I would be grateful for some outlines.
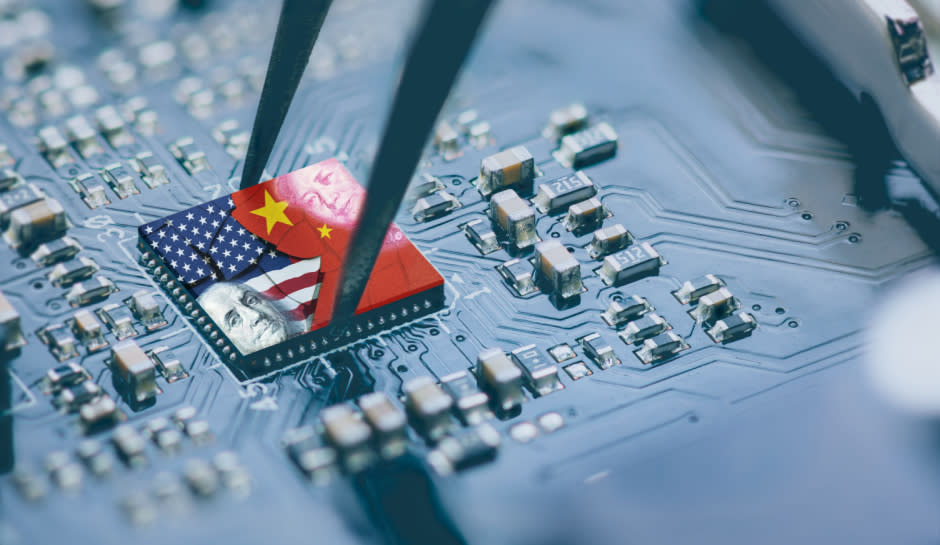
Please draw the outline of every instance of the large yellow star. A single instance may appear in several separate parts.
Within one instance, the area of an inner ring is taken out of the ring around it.
[[[274,226],[279,223],[283,223],[289,226],[293,225],[291,221],[284,212],[288,205],[288,201],[275,201],[265,189],[265,205],[258,209],[250,211],[252,213],[264,217],[266,221],[266,229],[268,234],[270,234]]]
[[[333,229],[328,227],[325,223],[323,226],[316,229],[319,231],[321,238],[330,238],[330,234]]]

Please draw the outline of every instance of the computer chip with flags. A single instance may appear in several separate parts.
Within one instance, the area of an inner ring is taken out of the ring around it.
[[[251,376],[436,311],[444,304],[443,277],[394,224],[389,229],[352,325],[341,340],[334,339],[328,327],[338,286],[339,272],[365,193],[363,189],[337,159],[330,159],[140,226],[138,242],[148,268],[227,362]]]

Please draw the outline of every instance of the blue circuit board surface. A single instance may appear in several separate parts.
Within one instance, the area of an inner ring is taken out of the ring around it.
[[[805,498],[778,492],[797,464],[787,457],[729,458],[729,444],[759,452],[786,450],[782,436],[805,442],[845,436],[829,399],[853,384],[868,317],[880,293],[899,277],[932,264],[935,255],[900,212],[866,210],[855,175],[860,161],[843,141],[735,25],[747,21],[776,25],[761,9],[716,14],[694,0],[592,1],[504,0],[495,8],[441,119],[458,131],[454,149],[429,144],[418,173],[434,176],[460,206],[422,222],[411,213],[419,197],[412,196],[396,222],[446,280],[444,309],[344,346],[331,346],[282,368],[251,377],[225,364],[188,314],[147,271],[138,247],[137,226],[236,191],[242,161],[238,146],[251,126],[278,10],[262,2],[127,3],[97,12],[84,3],[37,2],[35,6],[0,5],[1,22],[19,28],[2,48],[0,138],[13,160],[7,167],[62,206],[74,241],[97,271],[80,281],[88,289],[104,277],[115,289],[84,305],[54,271],[9,244],[0,242],[0,290],[18,312],[26,345],[5,357],[0,403],[0,543],[254,542],[353,543],[407,542],[422,534],[431,542],[504,543],[596,541],[627,543],[698,541],[689,527],[701,523],[704,541],[796,540],[820,533],[761,534],[787,518],[721,517],[765,500],[781,511]],[[291,441],[307,428],[322,448],[321,409],[379,391],[403,409],[405,384],[425,375],[436,383],[455,372],[475,370],[479,354],[490,347],[509,352],[528,346],[555,368],[558,384],[549,394],[526,389],[520,410],[487,420],[500,439],[493,455],[464,469],[443,471],[433,463],[440,450],[409,425],[405,458],[355,476],[338,468],[328,478],[312,479],[291,455]],[[523,145],[535,161],[535,188],[577,170],[558,157],[559,141],[543,133],[552,110],[583,103],[590,128],[606,122],[617,135],[616,153],[584,167],[605,210],[599,228],[619,224],[663,258],[657,272],[610,283],[591,245],[594,230],[569,230],[566,205],[557,211],[534,211],[538,239],[559,242],[578,263],[583,288],[577,296],[559,300],[542,281],[532,293],[519,293],[500,270],[513,260],[532,272],[533,248],[516,251],[497,227],[500,248],[484,254],[466,234],[468,222],[494,227],[478,178],[483,158]],[[335,156],[360,181],[366,180],[417,3],[336,0],[267,170],[274,177]],[[158,372],[153,402],[134,404],[115,369],[111,348],[123,339],[106,327],[103,350],[77,340],[75,353],[56,353],[48,331],[73,331],[77,311],[120,312],[138,292],[153,296],[166,323],[150,329],[132,312],[133,341],[147,353],[172,351],[188,376],[171,382]],[[674,291],[706,274],[717,277],[757,328],[724,344]],[[89,430],[75,411],[64,410],[48,378],[51,368],[78,363],[123,416],[112,426]],[[601,314],[635,295],[645,299],[683,348],[660,362],[644,363],[641,343],[624,342],[625,323],[610,325]],[[106,176],[102,182],[108,202],[92,208],[76,183],[86,174],[99,177],[116,163],[128,168],[143,151],[164,167],[168,183],[152,186],[130,168],[137,192],[122,198]],[[116,147],[95,121],[103,106],[113,106],[130,140]],[[79,115],[90,122],[99,151],[84,157],[67,123]],[[41,130],[52,126],[67,136],[69,160],[56,163]],[[887,174],[898,191],[920,194],[918,178],[897,162]],[[874,479],[865,493],[893,497],[915,492],[888,478]],[[113,468],[99,477],[86,456],[96,444]],[[121,449],[121,436],[135,431],[143,443],[132,461]],[[797,509],[808,528],[830,528],[822,513]],[[938,538],[928,524],[910,524],[909,540]],[[880,530],[895,536],[897,521],[886,521],[859,538],[876,542]],[[176,446],[166,449],[156,438],[163,429],[180,430]],[[742,418],[758,431],[744,435],[722,431]],[[831,434],[802,428],[814,410]],[[193,168],[184,154],[203,154],[207,168]],[[827,460],[848,458],[846,451],[819,448]],[[896,460],[873,449],[858,460]],[[834,477],[817,481],[827,490],[845,484]],[[598,347],[612,350],[607,365],[592,351]],[[767,428],[793,431],[766,441]],[[810,474],[831,477],[835,462]],[[668,509],[684,523],[671,525]]]

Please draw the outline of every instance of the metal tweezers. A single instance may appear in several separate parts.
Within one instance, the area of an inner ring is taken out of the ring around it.
[[[454,83],[492,0],[427,0],[415,35],[411,43],[376,157],[371,169],[365,200],[344,259],[331,324],[338,335],[348,326],[366,286],[386,233],[400,205],[437,117]],[[241,188],[247,188],[259,182],[300,81],[332,0],[284,0],[243,170]]]

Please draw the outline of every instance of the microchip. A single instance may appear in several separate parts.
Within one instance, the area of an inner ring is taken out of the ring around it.
[[[312,356],[322,351],[409,321],[441,308],[444,296],[442,276],[394,224],[390,227],[353,321],[342,341],[336,340],[329,326],[339,279],[339,271],[366,191],[336,159],[330,159],[140,226],[139,245],[147,265],[169,295],[193,321],[225,361],[250,376]]]

